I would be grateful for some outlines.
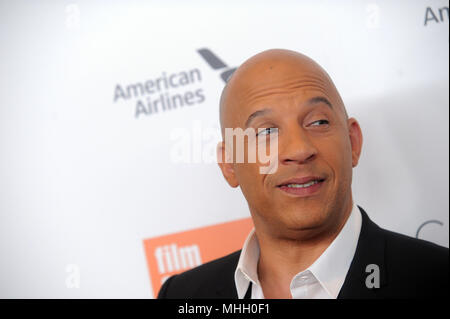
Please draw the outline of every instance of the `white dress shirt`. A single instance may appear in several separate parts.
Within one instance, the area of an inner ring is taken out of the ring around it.
[[[344,226],[338,235],[322,254],[310,267],[294,276],[291,281],[290,290],[293,299],[336,299],[342,286],[354,256],[361,228],[362,218],[361,213],[355,204],[353,204],[352,210]],[[260,250],[254,229],[253,229],[248,236],[244,244],[235,273],[235,283],[239,299],[243,299],[251,282],[252,284],[251,299],[264,299],[263,291],[258,279],[257,268]]]

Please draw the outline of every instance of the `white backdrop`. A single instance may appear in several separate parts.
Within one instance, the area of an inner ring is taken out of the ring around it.
[[[354,170],[353,197],[380,226],[415,237],[421,224],[432,221],[421,228],[419,237],[447,247],[449,243],[449,1],[239,1],[217,2],[208,1],[0,1],[0,99],[0,298],[48,298],[153,297],[142,243],[143,239],[250,216],[240,189],[229,188],[215,163],[198,160],[197,155],[214,149],[218,136],[205,136],[199,145],[184,144],[191,148],[191,163],[177,163],[173,157],[174,148],[181,143],[174,133],[184,130],[193,139],[198,130],[218,132],[218,97],[224,84],[219,75],[228,68],[213,69],[197,50],[207,48],[232,69],[253,55],[268,48],[285,48],[308,54],[327,70],[341,94],[349,114],[359,120],[365,138],[359,166]],[[159,92],[167,99],[188,92],[199,93],[182,107],[164,111],[160,103],[158,113],[136,115],[138,103],[158,98]],[[158,78],[197,69],[200,78],[183,86],[164,88],[164,80],[159,80],[160,92],[139,91],[150,81],[157,86]],[[75,268],[81,280],[76,288],[68,286],[67,277]],[[130,90],[132,97],[115,99],[117,85]]]

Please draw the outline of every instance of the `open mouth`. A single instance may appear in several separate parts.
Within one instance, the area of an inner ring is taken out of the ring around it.
[[[289,194],[300,196],[307,196],[312,195],[319,191],[322,185],[326,178],[316,177],[307,177],[305,178],[292,179],[281,184],[276,187],[280,188],[283,191]]]

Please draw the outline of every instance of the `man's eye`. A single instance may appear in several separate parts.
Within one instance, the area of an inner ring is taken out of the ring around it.
[[[279,132],[278,131],[278,129],[273,127],[269,128],[258,129],[257,137],[258,136],[271,135],[271,134]]]
[[[315,126],[317,126],[329,124],[329,121],[328,120],[320,119],[322,120],[318,120],[311,123],[310,125]]]

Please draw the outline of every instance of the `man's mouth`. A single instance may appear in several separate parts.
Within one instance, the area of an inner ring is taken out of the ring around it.
[[[325,178],[314,176],[307,176],[309,177],[294,178],[284,182],[276,187],[280,188],[283,191],[289,194],[303,197],[304,196],[309,196],[314,194],[319,191],[322,185],[325,180]]]
[[[309,187],[315,184],[319,183],[319,180],[315,180],[307,183],[301,184],[289,184],[284,186],[286,186],[292,188],[302,188]]]

